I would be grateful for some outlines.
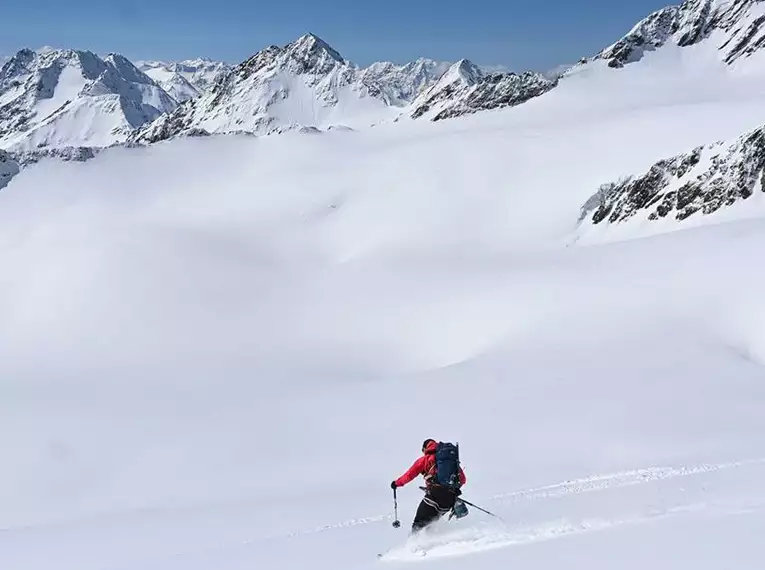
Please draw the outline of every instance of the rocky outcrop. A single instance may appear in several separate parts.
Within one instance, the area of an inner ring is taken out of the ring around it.
[[[10,182],[13,177],[19,173],[20,167],[18,163],[7,153],[3,151],[0,151],[0,189],[4,188]]]
[[[594,224],[619,224],[634,219],[653,221],[664,219],[684,220],[692,216],[702,216],[750,199],[754,194],[765,192],[765,126],[743,136],[731,143],[720,143],[699,147],[681,155],[657,162],[646,173],[603,185],[587,202],[582,209],[582,222]]]
[[[46,148],[16,152],[12,154],[12,158],[23,168],[46,159],[53,159],[68,162],[84,162],[93,158],[99,153],[101,149],[92,147],[63,147],[59,148]]]

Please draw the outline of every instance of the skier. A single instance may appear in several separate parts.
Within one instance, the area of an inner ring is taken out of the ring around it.
[[[466,477],[459,463],[457,447],[448,443],[439,443],[432,439],[427,439],[423,442],[422,449],[423,456],[417,459],[408,471],[390,484],[392,489],[405,486],[419,475],[424,475],[426,484],[425,489],[426,493],[417,510],[412,526],[412,534],[417,533],[426,527],[454,509],[458,498],[461,493],[460,488],[466,484]],[[463,515],[459,512],[458,517]]]

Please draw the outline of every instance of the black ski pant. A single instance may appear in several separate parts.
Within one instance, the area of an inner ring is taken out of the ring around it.
[[[439,519],[444,515],[450,512],[454,506],[457,496],[455,492],[447,488],[439,486],[430,486],[426,491],[426,495],[422,500],[416,512],[412,527],[412,533],[418,532]]]

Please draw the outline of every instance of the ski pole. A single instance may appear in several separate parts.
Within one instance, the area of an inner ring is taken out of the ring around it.
[[[478,510],[498,519],[503,520],[499,516],[470,502],[460,497],[461,498],[457,499],[468,505]]]
[[[393,528],[398,528],[402,525],[398,519],[397,498],[397,492],[395,488],[393,489],[394,507],[394,520],[392,524]]]
[[[495,514],[472,503],[468,501],[461,498],[461,495],[457,500],[461,501],[466,504],[474,508],[500,520],[504,520],[502,518]],[[427,492],[427,487],[420,486],[419,488],[423,491]]]

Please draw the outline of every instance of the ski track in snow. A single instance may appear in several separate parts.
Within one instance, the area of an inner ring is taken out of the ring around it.
[[[531,500],[560,497],[572,494],[579,494],[600,491],[615,488],[626,487],[681,477],[685,477],[702,474],[761,464],[765,464],[765,458],[755,459],[715,464],[703,464],[692,466],[670,467],[653,467],[591,476],[562,482],[540,487],[516,491],[509,493],[494,495],[489,499],[498,502],[510,502],[520,500]]]
[[[380,562],[410,562],[438,557],[466,555],[478,552],[556,539],[563,537],[653,521],[695,512],[708,511],[715,507],[720,507],[723,513],[735,513],[750,510],[762,510],[765,505],[728,506],[703,503],[695,503],[665,509],[646,512],[620,518],[602,519],[590,518],[572,522],[562,519],[527,527],[475,529],[465,529],[434,538],[435,543],[414,547],[405,545],[393,548],[380,556]],[[702,464],[687,466],[642,468],[605,474],[597,474],[582,478],[491,496],[486,500],[498,503],[513,501],[533,501],[614,489],[765,464],[765,458],[759,458],[714,464]],[[256,544],[271,540],[295,538],[392,520],[389,514],[348,519],[344,521],[286,533],[263,535],[241,541],[224,542],[192,550],[196,555]],[[189,556],[191,552],[186,550],[169,555],[169,559]]]
[[[710,514],[727,515],[765,510],[765,503],[745,504],[699,502],[662,509],[653,509],[621,517],[609,518],[586,518],[572,521],[561,518],[529,526],[466,528],[395,547],[377,556],[381,563],[428,561],[435,558],[470,555],[480,552],[552,540],[567,537],[705,512]],[[548,499],[620,488],[765,464],[764,458],[713,464],[701,464],[690,466],[644,468],[590,476],[488,497],[490,501],[499,502]],[[287,533],[264,535],[241,541],[226,542],[196,549],[180,551],[168,556],[168,560],[257,544],[265,541],[295,538],[392,520],[392,515],[386,514],[349,519],[340,522]]]
[[[742,514],[760,511],[765,508],[765,503],[734,505],[702,503],[694,503],[620,518],[606,519],[589,518],[574,522],[564,520],[538,525],[505,530],[493,529],[468,529],[443,535],[424,541],[416,541],[412,544],[397,547],[379,556],[380,562],[415,562],[444,557],[463,556],[479,552],[552,540],[569,536],[595,532],[704,512],[720,515]]]
[[[702,464],[690,466],[644,468],[605,474],[598,474],[548,485],[491,496],[488,500],[500,503],[511,501],[549,499],[575,494],[580,494],[649,483],[739,468],[748,466],[765,464],[765,458],[727,462],[716,464]],[[260,540],[278,538],[292,538],[363,525],[377,523],[392,519],[390,515],[377,515],[346,520],[338,523],[328,524],[283,535],[263,537],[246,541],[241,544],[253,543]]]

